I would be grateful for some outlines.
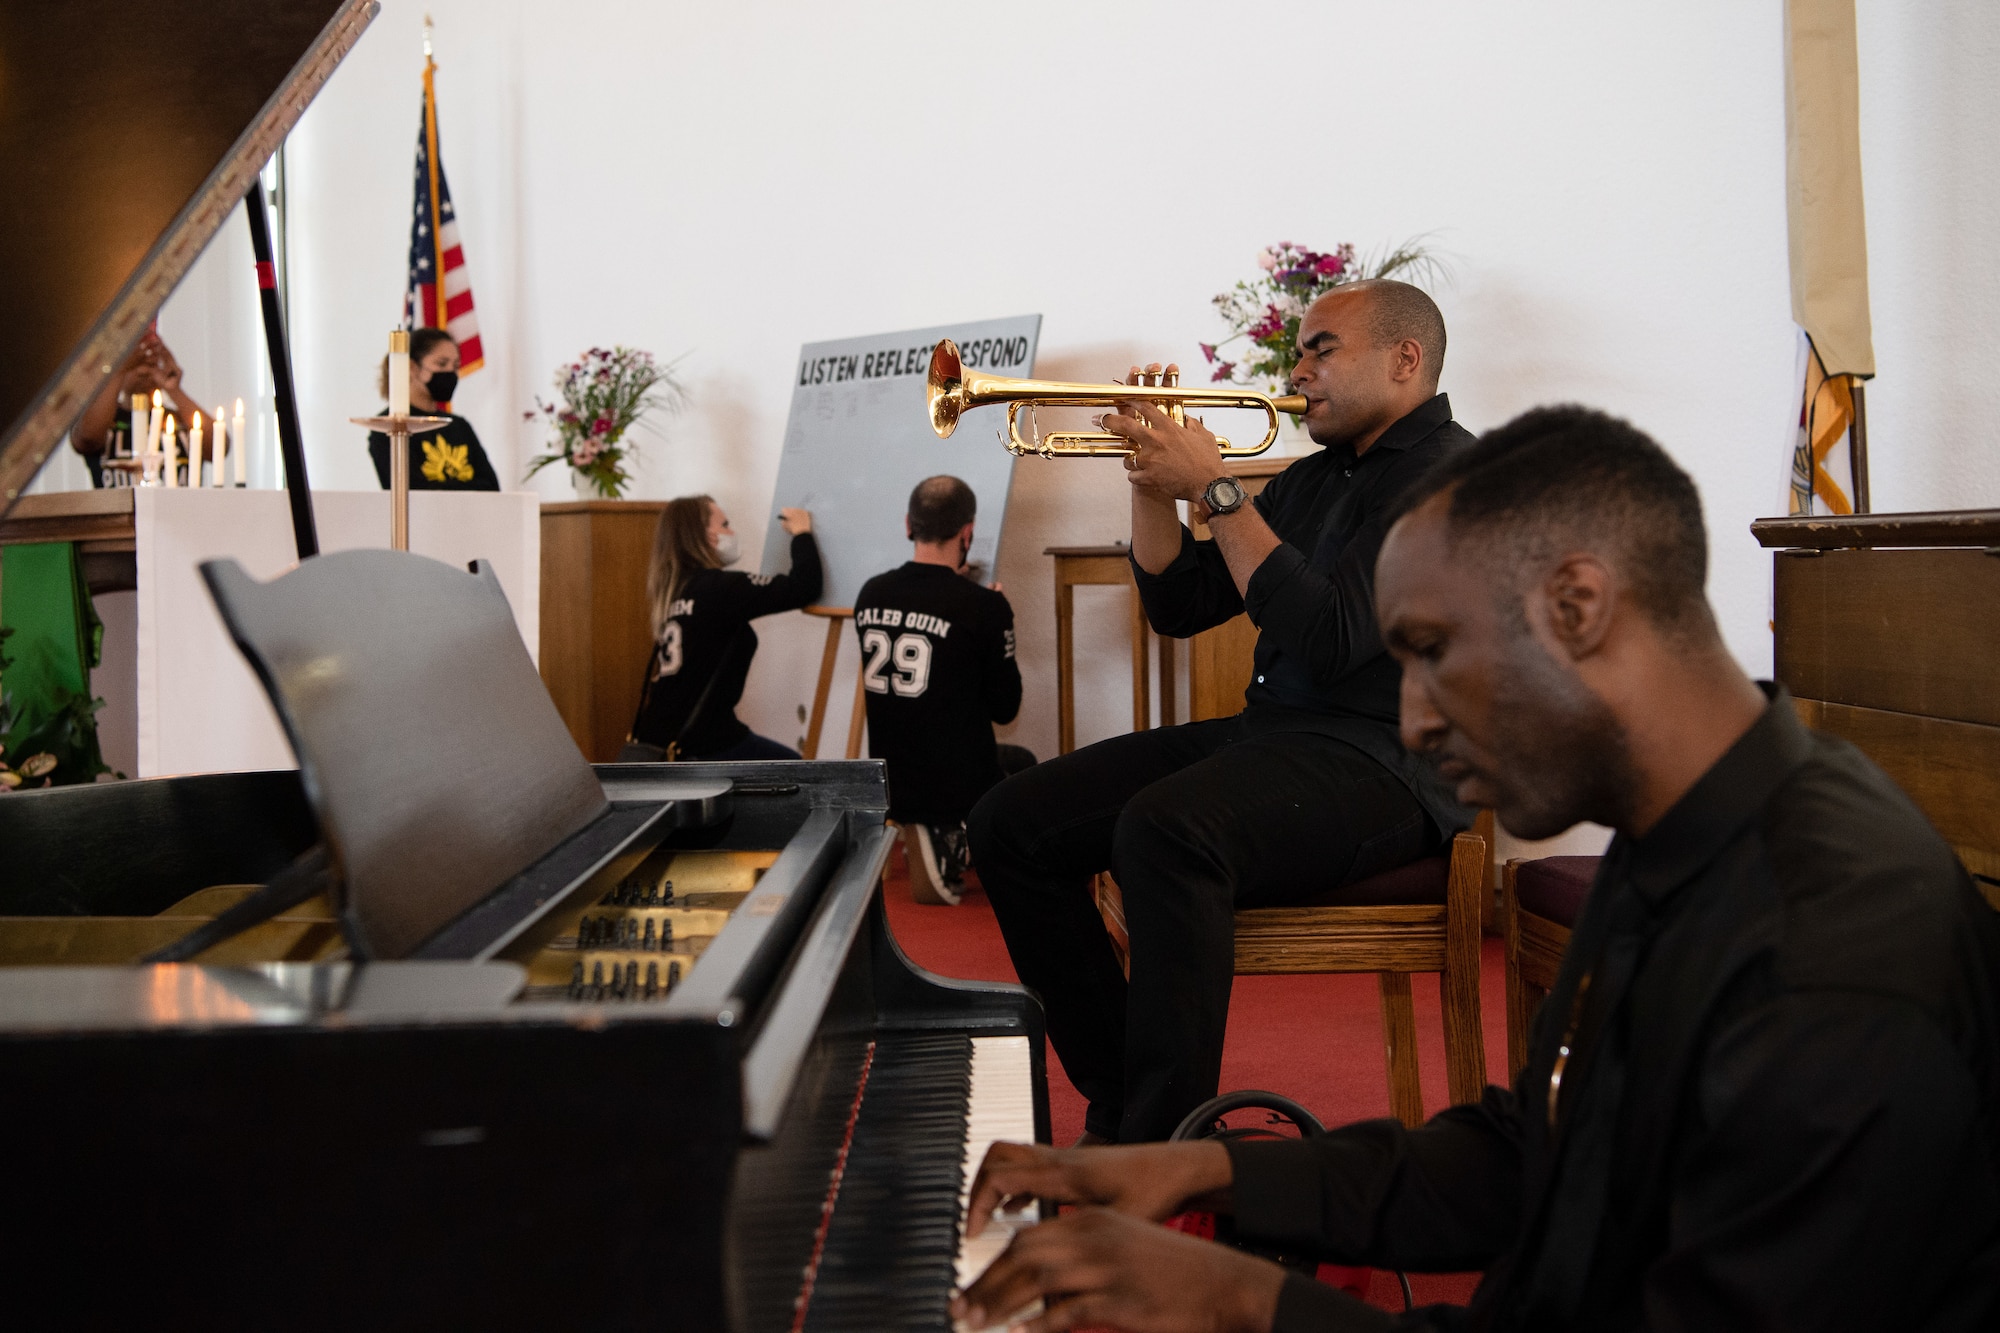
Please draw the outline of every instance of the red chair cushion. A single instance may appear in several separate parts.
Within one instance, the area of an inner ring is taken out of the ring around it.
[[[1523,862],[1516,867],[1515,888],[1521,909],[1565,927],[1572,927],[1590,890],[1602,858],[1593,856],[1554,856]]]
[[[1439,854],[1375,875],[1325,890],[1289,905],[1315,907],[1441,905],[1446,901],[1449,879],[1450,859]]]

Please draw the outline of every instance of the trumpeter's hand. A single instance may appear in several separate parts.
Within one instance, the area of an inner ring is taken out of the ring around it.
[[[1136,451],[1124,461],[1129,480],[1135,487],[1166,499],[1196,500],[1210,483],[1225,472],[1217,438],[1196,418],[1177,424],[1159,404],[1137,398],[1101,420],[1102,428],[1131,442]],[[1161,368],[1156,362],[1142,370],[1134,366],[1126,382],[1139,387],[1162,380]],[[1177,373],[1177,366],[1165,366],[1167,377]]]
[[[781,508],[778,515],[780,524],[786,533],[794,536],[812,531],[812,518],[809,511],[799,508]]]

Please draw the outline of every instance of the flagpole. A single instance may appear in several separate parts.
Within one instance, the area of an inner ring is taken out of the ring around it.
[[[434,86],[435,63],[432,54],[430,17],[426,15],[425,40],[424,101],[427,160],[430,192],[432,266],[434,293],[435,328],[447,328],[447,295],[445,291],[444,257],[441,244],[441,219],[440,174]]]

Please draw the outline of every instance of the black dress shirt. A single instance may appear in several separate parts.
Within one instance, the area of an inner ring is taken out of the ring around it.
[[[1440,393],[1394,424],[1358,459],[1349,446],[1329,447],[1292,463],[1251,502],[1282,543],[1256,570],[1242,596],[1217,545],[1196,540],[1184,525],[1179,555],[1156,576],[1132,564],[1142,602],[1155,632],[1185,638],[1246,612],[1259,630],[1252,681],[1245,693],[1245,721],[1276,730],[1309,730],[1333,736],[1359,749],[1401,777],[1443,832],[1469,827],[1472,813],[1458,803],[1430,765],[1404,749],[1398,737],[1399,669],[1381,642],[1373,600],[1373,570],[1398,496],[1433,464],[1472,441],[1472,435],[1453,420],[1448,398]]]
[[[1767,712],[1643,839],[1614,839],[1533,1033],[1530,1059],[1513,1092],[1489,1087],[1482,1103],[1449,1109],[1418,1130],[1372,1121],[1309,1143],[1232,1145],[1238,1230],[1351,1262],[1418,1270],[1487,1270],[1469,1311],[1439,1306],[1393,1317],[1303,1278],[1286,1279],[1276,1329],[1715,1330],[1991,1330],[2000,1323],[2000,919],[1978,895],[1948,847],[1901,791],[1853,746],[1804,729],[1782,689],[1774,692]],[[1573,1045],[1552,1116],[1549,1087],[1559,1045]]]

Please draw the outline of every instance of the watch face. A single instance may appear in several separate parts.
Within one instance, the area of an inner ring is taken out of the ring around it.
[[[1224,510],[1232,508],[1241,503],[1244,493],[1240,485],[1231,479],[1223,478],[1212,482],[1208,491],[1208,502],[1211,510]]]

